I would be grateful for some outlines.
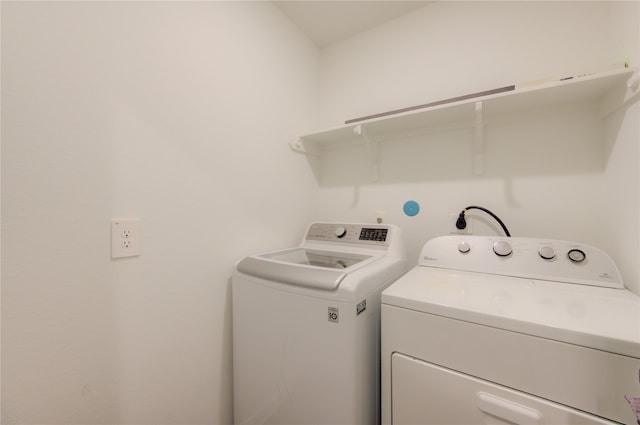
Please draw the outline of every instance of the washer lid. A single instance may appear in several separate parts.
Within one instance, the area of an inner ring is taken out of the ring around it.
[[[350,253],[301,248],[295,248],[288,250],[246,257],[237,264],[237,270],[242,273],[261,278],[293,285],[331,290],[336,289],[349,272],[380,257]]]
[[[300,248],[293,249],[260,255],[259,258],[269,259],[287,263],[320,267],[324,268],[342,270],[354,265],[371,257],[367,255],[363,255],[321,250]]]
[[[640,298],[628,290],[569,284],[556,282],[417,266],[393,284],[382,293],[382,303],[389,305],[437,315],[592,348],[633,357],[640,358]]]

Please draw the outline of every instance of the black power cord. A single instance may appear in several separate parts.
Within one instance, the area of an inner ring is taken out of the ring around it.
[[[512,236],[501,219],[492,212],[485,208],[478,206],[469,206],[462,210],[456,222],[456,228],[461,230],[466,228],[465,212],[470,209],[478,209],[488,214],[496,220],[502,228],[508,238]]]

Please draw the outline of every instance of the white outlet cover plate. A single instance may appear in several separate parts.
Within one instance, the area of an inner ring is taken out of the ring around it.
[[[111,258],[121,258],[139,256],[141,252],[141,220],[137,218],[130,218],[126,219],[113,219],[111,222]]]

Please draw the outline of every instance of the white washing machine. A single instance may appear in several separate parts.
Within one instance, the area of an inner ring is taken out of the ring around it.
[[[312,223],[300,246],[293,249],[247,257],[238,262],[232,277],[234,420],[236,424],[330,424],[369,425],[379,423],[380,413],[379,355],[380,351],[380,292],[409,269],[400,228],[385,224],[356,224]]]
[[[382,420],[383,424],[587,424],[640,423],[627,399],[640,398],[640,298],[624,288],[616,265],[604,252],[587,245],[562,241],[522,238],[506,238],[456,235],[433,239],[425,244],[417,266],[382,293]]]

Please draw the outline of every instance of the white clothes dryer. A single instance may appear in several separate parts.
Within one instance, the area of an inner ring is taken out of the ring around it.
[[[292,249],[247,257],[238,262],[232,278],[234,418],[236,424],[330,424],[368,425],[380,423],[379,356],[380,350],[380,293],[409,269],[400,228],[386,224],[357,224],[313,223],[309,227],[300,246]]]
[[[424,245],[417,266],[382,293],[382,423],[387,424],[621,424],[639,424],[629,400],[640,397],[640,298],[625,289],[615,264],[604,252],[584,244],[553,240],[455,235],[432,239]]]

